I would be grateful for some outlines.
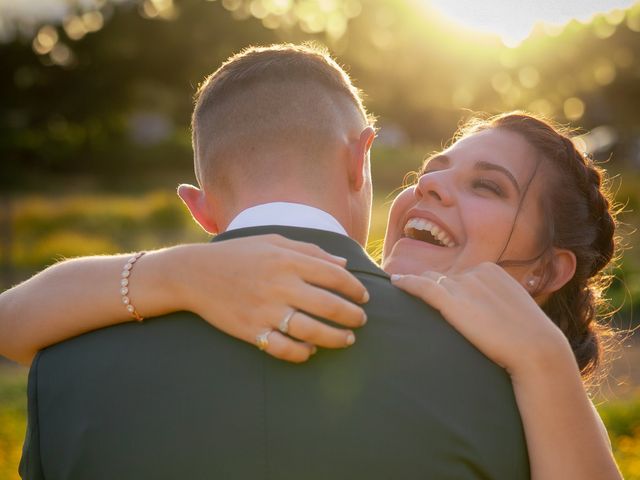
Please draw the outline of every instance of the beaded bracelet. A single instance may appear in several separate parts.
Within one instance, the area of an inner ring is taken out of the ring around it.
[[[122,302],[131,316],[139,322],[145,319],[138,313],[136,309],[131,303],[131,301],[128,295],[129,291],[129,279],[135,262],[147,252],[142,251],[137,253],[127,261],[121,274],[121,280],[120,282],[121,288],[120,292],[122,296]]]

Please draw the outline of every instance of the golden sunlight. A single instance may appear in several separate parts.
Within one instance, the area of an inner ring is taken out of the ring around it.
[[[484,0],[480,2],[476,0],[424,0],[454,23],[461,24],[474,30],[498,35],[504,44],[509,47],[516,47],[530,35],[535,25],[541,23],[551,30],[561,30],[563,26],[572,20],[576,20],[587,23],[596,15],[602,13],[609,13],[612,21],[621,15],[624,19],[623,10],[635,4],[638,0],[539,0],[528,2],[521,2],[510,0]]]

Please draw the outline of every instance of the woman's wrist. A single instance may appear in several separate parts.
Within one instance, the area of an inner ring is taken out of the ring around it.
[[[190,252],[187,245],[180,245],[159,250],[151,251],[141,258],[130,278],[130,285],[131,299],[135,304],[142,316],[147,317],[162,315],[168,313],[187,309],[188,303],[187,295],[188,291],[185,263],[189,262]]]
[[[558,328],[557,331],[550,332],[537,339],[532,339],[528,347],[522,350],[517,364],[508,369],[514,384],[524,383],[537,378],[549,380],[556,375],[561,377],[570,373],[579,375],[579,371],[574,354],[568,341]]]
[[[198,273],[203,270],[202,261],[208,262],[213,261],[210,257],[215,249],[208,244],[199,243],[195,244],[180,245],[168,248],[160,252],[161,258],[162,271],[157,272],[158,276],[165,279],[161,287],[164,295],[169,301],[169,311],[194,311],[195,303],[193,296],[194,289],[193,284],[200,281],[197,277]],[[206,248],[210,248],[209,255],[205,255]]]

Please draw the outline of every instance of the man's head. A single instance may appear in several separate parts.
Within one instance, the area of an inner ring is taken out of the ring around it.
[[[362,104],[359,92],[342,69],[325,51],[306,45],[275,45],[269,47],[249,48],[233,56],[205,80],[198,90],[192,120],[192,130],[196,175],[201,189],[181,187],[180,194],[200,224],[212,233],[223,230],[238,212],[253,205],[274,201],[288,201],[308,204],[324,209],[335,216],[355,240],[365,243],[369,224],[371,197],[369,150],[374,134],[370,119]]]

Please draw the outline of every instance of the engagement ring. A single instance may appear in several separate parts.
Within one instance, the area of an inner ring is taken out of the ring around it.
[[[287,334],[289,330],[289,323],[291,319],[296,312],[296,310],[292,308],[285,316],[280,323],[278,328],[280,332],[284,333],[282,334]]]
[[[262,351],[266,350],[268,348],[269,344],[268,336],[274,331],[272,330],[268,330],[258,335],[257,334],[256,341],[257,347]]]

